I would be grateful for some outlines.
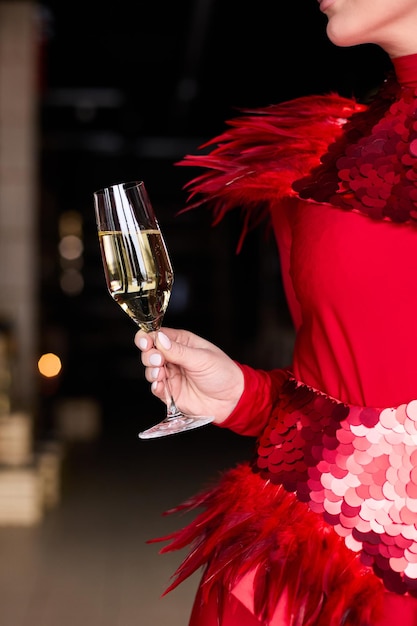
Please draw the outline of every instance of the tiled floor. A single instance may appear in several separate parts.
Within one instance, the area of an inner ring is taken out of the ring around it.
[[[61,501],[57,507],[47,513],[39,525],[27,528],[0,528],[0,626],[186,626],[197,581],[196,576],[162,599],[161,595],[181,557],[180,553],[160,556],[158,544],[147,544],[146,539],[165,534],[186,523],[187,517],[163,517],[161,513],[184,499],[206,484],[223,469],[248,456],[253,442],[212,426],[199,430],[154,441],[140,441],[131,427],[126,432],[104,436],[92,443],[67,443],[63,465]]]

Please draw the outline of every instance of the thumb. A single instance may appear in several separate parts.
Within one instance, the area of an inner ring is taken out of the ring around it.
[[[182,365],[187,359],[186,354],[186,347],[182,344],[172,340],[163,332],[160,331],[157,333],[155,345],[161,351],[165,358],[170,362],[178,365]]]
[[[180,367],[186,369],[191,369],[195,372],[198,371],[202,372],[216,365],[216,354],[218,359],[219,350],[214,345],[198,336],[184,330],[167,329],[168,332],[158,331],[155,344],[167,361]]]

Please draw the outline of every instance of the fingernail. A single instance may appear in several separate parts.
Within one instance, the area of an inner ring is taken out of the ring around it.
[[[148,344],[146,338],[140,338],[139,341],[139,348],[142,349],[146,349]]]
[[[159,372],[159,368],[154,368],[151,370],[151,374],[152,378],[156,379],[158,376]]]
[[[157,353],[155,353],[151,355],[149,361],[151,365],[157,366],[161,365],[161,355]]]
[[[158,385],[158,381],[154,381],[151,385],[151,389],[153,392],[156,391]]]
[[[165,349],[170,349],[171,347],[171,342],[169,338],[162,332],[158,332],[158,339],[162,345]]]

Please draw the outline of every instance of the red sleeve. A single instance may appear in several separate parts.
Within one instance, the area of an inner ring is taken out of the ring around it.
[[[238,363],[244,375],[244,390],[235,408],[225,421],[217,425],[223,428],[227,428],[242,435],[258,437],[263,430],[278,399],[283,383],[288,377],[288,371],[281,369],[266,371],[252,368]]]

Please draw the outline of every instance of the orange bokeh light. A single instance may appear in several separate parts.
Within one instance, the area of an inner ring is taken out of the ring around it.
[[[58,356],[53,353],[46,353],[41,356],[38,361],[38,367],[40,374],[48,378],[56,377],[60,372],[62,368],[61,360]]]

